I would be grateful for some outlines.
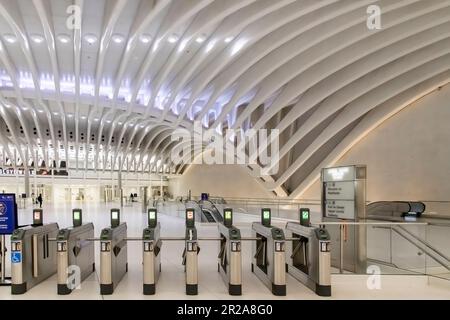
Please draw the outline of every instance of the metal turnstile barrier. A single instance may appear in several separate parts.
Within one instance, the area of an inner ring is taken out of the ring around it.
[[[270,209],[262,209],[262,222],[255,222],[252,224],[253,236],[257,239],[253,242],[252,247],[253,261],[251,267],[252,271],[271,291],[276,296],[286,296],[286,276],[285,253],[285,238],[283,230],[279,228],[271,226],[271,214]]]
[[[94,236],[94,227],[93,223],[81,224],[81,209],[73,209],[73,227],[65,229],[59,231],[56,239],[57,243],[57,294],[62,295],[69,294],[83,281],[95,271],[95,255],[94,242],[90,241]]]
[[[319,296],[331,296],[331,257],[330,252],[331,246],[330,237],[326,229],[309,226],[309,218],[307,224],[302,225],[302,217],[300,223],[288,222],[286,226],[286,237],[292,238],[287,243],[287,255],[288,259],[287,266],[287,270],[289,274],[307,286]],[[301,216],[305,217],[307,212],[309,217],[309,211],[301,209]]]
[[[195,224],[195,209],[186,209],[186,225],[185,242],[185,246],[182,257],[182,263],[185,267],[186,293],[188,295],[198,295],[198,254],[201,248],[198,246],[197,231]]]
[[[159,278],[161,270],[161,257],[160,253],[162,244],[160,237],[160,225],[157,221],[157,214],[156,209],[148,209],[148,227],[143,230],[143,239],[142,237],[143,245],[143,295],[151,295],[155,294],[156,288],[156,284]]]
[[[100,236],[100,293],[103,295],[108,295],[112,294],[119,283],[128,270],[127,253],[127,223],[120,223],[120,209],[111,209],[111,227],[103,229]]]
[[[228,288],[229,295],[242,295],[242,268],[241,245],[241,235],[240,230],[232,225],[232,209],[224,209],[224,222],[219,224],[218,225],[220,236],[218,262],[218,270]]]
[[[56,243],[49,240],[56,237],[59,229],[57,222],[43,225],[32,226],[16,229],[13,233],[11,237],[11,294],[22,294],[33,287],[57,272],[56,258]]]

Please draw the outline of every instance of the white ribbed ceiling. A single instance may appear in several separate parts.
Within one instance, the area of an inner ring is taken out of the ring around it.
[[[418,98],[448,83],[450,76],[450,0],[132,0],[0,0],[0,148],[11,165],[28,167],[32,164],[67,161],[70,168],[96,170],[118,169],[120,158],[123,170],[182,173],[187,166],[172,164],[169,154],[177,142],[171,142],[171,132],[180,127],[190,128],[195,120],[201,120],[205,127],[222,129],[279,129],[281,133],[279,170],[277,174],[261,176],[256,165],[244,166],[260,183],[280,196],[298,196],[316,179],[321,166],[330,165],[373,128]],[[382,30],[370,30],[367,26],[367,7],[374,4],[382,9]],[[68,29],[66,24],[69,14],[66,9],[73,4],[81,9],[81,28]]]

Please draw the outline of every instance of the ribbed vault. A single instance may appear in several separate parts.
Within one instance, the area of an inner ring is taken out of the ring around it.
[[[148,171],[165,174],[183,173],[190,160],[175,164],[169,154],[179,143],[172,141],[173,131],[179,128],[192,128],[196,120],[222,135],[226,129],[278,129],[280,133],[280,161],[272,164],[279,171],[261,175],[260,165],[243,165],[257,181],[280,196],[298,197],[316,179],[322,166],[331,164],[372,129],[416,99],[448,83],[450,76],[450,0],[182,0],[0,0],[0,149],[5,164],[17,167],[62,165],[79,170],[109,170]],[[381,29],[370,30],[367,25],[369,5],[377,5],[381,10]]]

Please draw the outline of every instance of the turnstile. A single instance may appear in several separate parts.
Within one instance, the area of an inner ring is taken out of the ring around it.
[[[277,227],[271,226],[271,213],[270,209],[262,209],[261,216],[261,222],[254,222],[252,225],[253,235],[257,238],[252,245],[253,261],[251,267],[252,271],[272,292],[276,296],[286,296],[286,277],[285,254],[285,238],[283,230]]]
[[[186,291],[187,295],[198,295],[198,254],[200,250],[198,245],[197,232],[195,225],[195,209],[186,209],[186,223],[185,244],[185,248],[183,252],[183,259],[182,263],[185,267]]]
[[[155,294],[156,288],[156,284],[159,278],[161,270],[161,260],[160,251],[162,244],[160,237],[160,225],[157,221],[157,213],[155,208],[148,209],[148,227],[143,230],[143,295],[151,295]]]
[[[46,279],[56,273],[56,246],[55,242],[49,240],[55,238],[58,232],[59,228],[57,223],[43,224],[42,215],[42,210],[34,210],[33,215],[33,225],[27,227],[16,229],[11,236],[11,294],[23,294],[28,290]]]
[[[108,295],[113,293],[116,287],[128,270],[127,255],[127,243],[126,239],[127,235],[127,223],[120,223],[120,209],[111,209],[111,227],[103,229],[100,236],[100,293],[103,295]]]
[[[92,223],[82,224],[82,209],[75,209],[72,211],[73,223],[73,227],[60,230],[56,238],[57,242],[57,293],[60,295],[70,294],[73,289],[77,288],[79,284],[95,271],[95,256],[94,243],[92,239],[94,236],[94,226]]]
[[[224,219],[223,224],[218,224],[219,231],[221,240],[219,244],[218,269],[224,281],[228,288],[229,295],[242,295],[242,268],[241,245],[241,234],[239,229],[233,226],[232,214],[233,215],[232,209],[224,209]]]
[[[288,222],[286,226],[286,236],[293,239],[287,243],[287,255],[288,259],[287,266],[288,273],[314,291],[318,296],[331,296],[331,259],[330,250],[331,246],[330,237],[327,230],[323,228],[312,227],[309,223],[309,209],[300,209],[300,223]]]

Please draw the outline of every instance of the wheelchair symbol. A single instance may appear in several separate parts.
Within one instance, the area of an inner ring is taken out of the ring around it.
[[[11,262],[14,263],[21,263],[21,252],[12,252],[11,255]]]

